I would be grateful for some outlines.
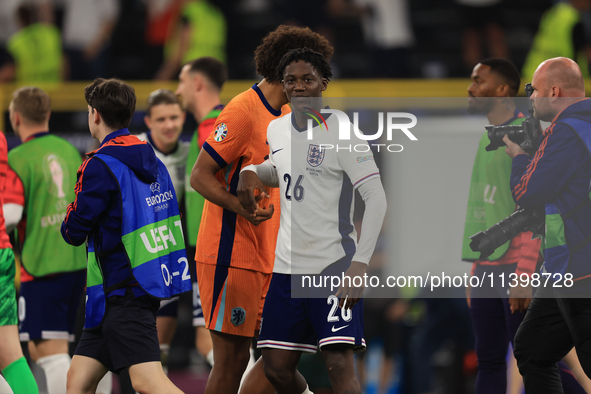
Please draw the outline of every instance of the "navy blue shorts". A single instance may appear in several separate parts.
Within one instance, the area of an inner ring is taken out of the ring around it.
[[[178,304],[179,296],[166,300],[160,300],[160,306],[157,312],[157,317],[169,317],[178,318]]]
[[[20,340],[25,341],[40,339],[66,339],[71,342],[75,340],[74,333],[76,319],[81,298],[83,294],[86,282],[86,270],[53,275],[21,283],[18,311]]]
[[[76,349],[75,354],[95,359],[102,363],[107,369],[118,374],[122,370],[129,366],[146,362],[160,361],[160,350],[156,325],[156,312],[159,307],[159,301],[149,296],[135,297],[129,287],[124,296],[112,296],[107,299],[105,315],[102,325],[96,329],[83,331],[80,341]]]
[[[355,351],[363,351],[366,346],[363,336],[363,300],[354,306],[352,310],[346,310],[338,307],[339,299],[332,294],[327,298],[291,298],[291,275],[274,273],[271,282],[264,306],[261,323],[260,334],[257,344],[258,348],[273,348],[315,353],[318,347],[337,344],[351,345]]]

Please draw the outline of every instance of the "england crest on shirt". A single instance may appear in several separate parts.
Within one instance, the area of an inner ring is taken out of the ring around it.
[[[323,161],[326,149],[322,149],[319,145],[315,145],[311,144],[310,143],[308,152],[307,161],[312,167],[316,167],[320,165]]]

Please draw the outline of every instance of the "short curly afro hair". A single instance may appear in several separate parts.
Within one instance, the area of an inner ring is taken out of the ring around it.
[[[329,63],[321,54],[308,48],[298,48],[290,51],[283,56],[276,70],[277,79],[282,81],[286,69],[292,62],[296,62],[302,60],[307,63],[311,64],[321,77],[327,79],[329,82],[332,77],[332,71]]]
[[[276,29],[265,36],[260,44],[255,51],[255,56],[254,60],[257,73],[262,76],[269,82],[279,82],[277,75],[277,67],[285,54],[291,50],[306,47],[323,55],[326,61],[330,61],[334,51],[332,44],[323,36],[314,32],[307,27],[300,27],[281,25]]]

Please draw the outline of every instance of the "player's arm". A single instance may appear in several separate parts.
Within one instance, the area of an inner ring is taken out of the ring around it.
[[[272,217],[274,209],[272,203],[268,209],[258,210],[256,216],[253,216],[244,209],[237,197],[228,192],[215,176],[222,168],[212,157],[208,152],[206,148],[207,144],[203,144],[205,149],[201,150],[191,172],[190,183],[192,188],[209,201],[223,208],[236,213],[244,217],[253,224],[257,225],[266,220]]]
[[[503,140],[507,145],[506,152],[513,158],[511,178],[511,188],[514,200],[520,207],[533,207],[554,200],[557,194],[570,179],[573,174],[583,165],[588,165],[589,156],[587,150],[579,141],[575,133],[567,125],[556,124],[546,131],[547,135],[532,159],[519,151],[520,147],[505,136]]]
[[[6,232],[11,233],[16,227],[21,220],[24,210],[25,196],[23,183],[16,173],[7,165],[6,182],[4,197],[3,209],[5,220]]]
[[[182,27],[179,36],[178,44],[166,62],[165,62],[154,78],[158,80],[168,80],[174,77],[180,66],[185,54],[189,48],[191,39],[192,29],[190,23],[186,17],[182,15],[181,20]]]
[[[519,250],[519,256],[515,273],[519,277],[523,274],[530,276],[534,274],[540,253],[540,248],[541,240],[538,238],[532,239],[533,234],[530,232],[522,232],[512,239],[512,244],[517,243]],[[517,286],[509,288],[509,305],[512,313],[519,312],[524,312],[530,304],[532,297],[532,287],[530,282],[527,286]]]
[[[354,189],[358,190],[365,203],[365,209],[362,221],[360,239],[350,267],[345,274],[351,277],[365,275],[379,235],[381,230],[387,206],[385,194],[380,179],[379,171],[372,154],[361,154],[357,152],[351,152],[343,151],[338,154],[338,162],[353,184]],[[363,287],[344,287],[340,288],[336,295],[340,300],[340,306],[350,309],[359,301],[363,293]],[[356,143],[368,145],[366,141],[357,139]],[[370,152],[369,145],[367,151]]]
[[[357,188],[365,204],[365,209],[361,226],[361,234],[355,255],[353,257],[351,265],[344,275],[352,278],[356,276],[361,277],[365,275],[379,236],[381,230],[387,207],[387,203],[385,193],[379,177],[374,176],[361,184]],[[344,286],[339,289],[335,295],[340,298],[340,306],[350,310],[361,299],[363,292],[363,288],[349,287]]]
[[[383,223],[387,207],[387,203],[385,193],[381,181],[379,177],[374,177],[362,184],[357,188],[365,204],[365,209],[361,226],[361,233],[357,249],[352,261],[361,263],[367,266],[373,254]]]
[[[245,167],[241,170],[241,174],[246,171],[254,172],[265,187],[278,188],[279,186],[279,179],[276,168],[270,160],[266,160],[266,161],[260,164],[256,165],[250,165]]]
[[[270,160],[268,160],[258,165],[251,165],[247,166],[241,170],[237,190],[238,198],[243,208],[252,215],[256,215],[258,208],[258,204],[264,197],[269,198],[269,195],[265,192],[264,186],[277,188],[279,185],[279,180],[276,169]],[[258,190],[259,194],[255,195],[255,190]]]
[[[16,77],[16,67],[14,59],[8,50],[4,47],[0,45],[0,82],[12,82]]]
[[[62,236],[67,243],[76,246],[82,245],[96,224],[101,214],[108,209],[110,203],[113,199],[120,198],[119,187],[116,180],[107,170],[106,165],[98,159],[92,158],[85,161],[80,167],[78,171],[78,179],[75,188],[76,198],[67,208],[66,215],[61,227],[61,232]]]

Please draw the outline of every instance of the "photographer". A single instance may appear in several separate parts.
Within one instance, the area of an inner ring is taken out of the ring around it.
[[[509,183],[511,171],[511,161],[501,149],[488,151],[484,148],[491,142],[484,131],[477,151],[473,167],[465,226],[462,260],[474,262],[472,274],[481,277],[485,272],[508,276],[512,273],[530,275],[534,273],[540,254],[540,239],[532,240],[532,232],[523,232],[507,242],[486,259],[479,258],[479,253],[471,250],[469,236],[490,227],[515,211],[516,206],[512,198]],[[475,348],[478,359],[478,372],[475,393],[505,393],[507,384],[506,356],[509,344],[513,339],[531,299],[531,288],[511,287],[507,286],[499,288],[468,288],[468,298],[476,341]],[[520,85],[519,71],[511,61],[499,58],[485,59],[475,66],[471,75],[472,82],[468,88],[470,113],[484,113],[491,125],[521,125],[526,117],[516,108],[514,100]]]
[[[511,189],[515,202],[525,208],[545,204],[546,219],[545,262],[543,271],[552,275],[552,280],[538,288],[515,338],[515,354],[527,393],[562,393],[559,374],[556,364],[574,345],[585,374],[591,376],[591,298],[566,298],[587,295],[591,274],[591,242],[591,202],[589,198],[589,186],[591,182],[591,100],[584,99],[585,91],[581,70],[575,62],[566,58],[553,58],[540,64],[533,77],[531,98],[536,119],[553,122],[542,134],[539,149],[532,158],[518,145],[505,136],[503,140],[507,145],[506,152],[513,160],[511,179]],[[553,287],[558,277],[573,274],[574,286],[560,292],[558,287]]]

